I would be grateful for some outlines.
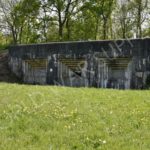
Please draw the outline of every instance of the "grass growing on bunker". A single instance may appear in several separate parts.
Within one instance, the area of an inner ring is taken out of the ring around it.
[[[150,103],[150,91],[135,91],[109,90],[89,88],[75,88],[59,87],[39,86],[23,85],[0,83],[0,150],[23,150],[27,149],[38,150],[72,150],[70,149],[85,150],[99,149],[106,150],[146,150],[150,149],[150,134],[149,136],[150,126],[149,119],[150,113],[149,109]]]

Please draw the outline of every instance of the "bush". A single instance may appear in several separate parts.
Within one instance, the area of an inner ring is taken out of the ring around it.
[[[9,45],[5,44],[0,44],[0,53],[1,53],[5,52],[8,48]]]

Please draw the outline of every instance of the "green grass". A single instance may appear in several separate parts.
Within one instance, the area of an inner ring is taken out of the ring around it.
[[[67,88],[61,87],[39,86],[22,85],[12,84],[0,83],[0,150],[76,150],[120,150],[150,150],[150,133],[149,135],[150,127],[150,91],[135,91],[109,90],[89,88]]]

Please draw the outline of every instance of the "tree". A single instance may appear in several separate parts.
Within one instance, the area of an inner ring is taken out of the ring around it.
[[[111,15],[114,8],[115,0],[95,0],[91,1],[87,1],[84,6],[85,9],[89,9],[94,15],[96,19],[96,34],[100,25],[100,20],[102,24],[102,39],[106,39],[108,36],[108,28],[109,28],[108,24],[110,19],[111,19]]]
[[[70,15],[69,12],[72,12],[69,10],[73,8],[71,7],[73,7],[76,2],[77,4],[77,0],[66,0],[68,1],[64,0],[49,0],[49,3],[51,12],[55,13],[52,15],[56,16],[58,24],[59,36],[59,40],[62,41],[63,39],[63,33],[64,25],[66,24],[67,20],[68,19]]]
[[[102,9],[101,14],[102,12],[103,26],[103,39],[105,39],[109,36],[106,35],[108,34],[107,29],[109,28],[108,24],[108,20],[110,19],[114,6],[115,0],[102,0],[101,11]]]
[[[136,33],[137,37],[140,38],[145,36],[149,36],[150,31],[149,28],[150,8],[149,10],[150,4],[147,0],[31,0],[0,0],[0,30],[3,36],[10,41],[10,37],[13,44],[30,43],[34,43],[54,41],[77,40],[95,40],[106,39],[127,38],[131,38]]]
[[[17,0],[1,0],[0,3],[0,11],[2,16],[1,27],[6,30],[10,31],[12,34],[13,40],[13,44],[16,44],[18,40],[20,33],[19,31],[21,30],[21,27],[17,25],[18,19],[17,17],[18,13],[16,13],[16,11],[15,7],[20,4],[18,3],[21,1]]]
[[[132,16],[135,17],[136,32],[137,38],[141,38],[142,36],[142,26],[145,21],[147,18],[147,12],[146,12],[148,8],[148,0],[132,0],[131,3],[132,1],[132,5],[131,7],[133,8],[133,12]]]
[[[13,44],[20,44],[22,43],[23,31],[25,27],[29,21],[29,20],[31,21],[36,14],[37,16],[37,11],[39,7],[38,7],[39,5],[38,0],[32,0],[34,1],[26,0],[1,0],[0,3],[0,7],[1,13],[3,17],[3,22],[2,20],[1,26],[7,30],[12,34]]]
[[[34,43],[38,42],[39,36],[40,36],[38,32],[39,32],[39,27],[40,29],[38,18],[40,6],[40,1],[38,0],[31,0],[33,1],[27,0],[22,0],[22,2],[20,6],[20,13],[21,11],[20,19],[21,17],[24,21],[24,25],[22,33],[23,35],[22,34],[22,39],[21,44],[22,42],[25,43]]]
[[[124,39],[128,37],[129,38],[131,33],[134,19],[132,17],[132,8],[130,2],[126,1],[120,1],[120,3],[116,4],[117,6],[114,12],[113,20],[115,21],[114,24],[115,27],[113,28],[117,28],[114,30],[116,30],[115,35],[117,38],[122,38]],[[116,36],[119,35],[118,37]]]

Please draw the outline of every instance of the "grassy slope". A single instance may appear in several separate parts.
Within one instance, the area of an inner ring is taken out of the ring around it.
[[[149,141],[150,137],[149,133],[150,129],[149,119],[150,113],[149,109],[150,103],[150,91],[128,91],[106,90],[101,89],[73,88],[54,87],[42,86],[33,86],[10,84],[1,83],[0,86],[0,150],[24,150],[28,149],[37,150],[68,150],[72,149],[85,150],[99,149],[106,150],[146,150],[150,149]]]

